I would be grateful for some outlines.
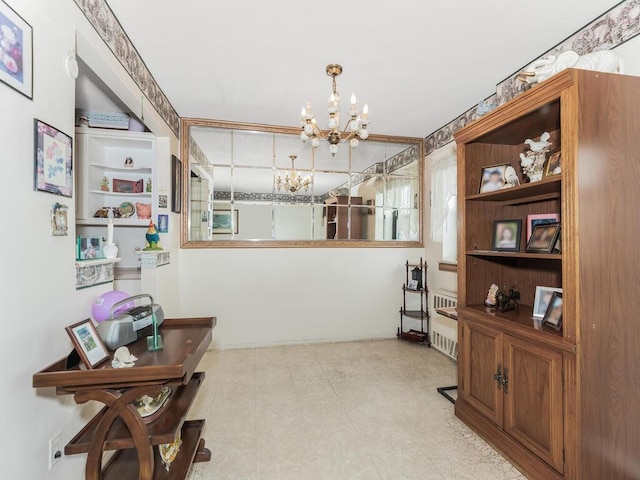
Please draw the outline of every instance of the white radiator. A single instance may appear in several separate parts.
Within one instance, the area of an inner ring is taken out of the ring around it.
[[[434,290],[430,292],[431,299],[430,303],[431,307],[431,336],[432,346],[453,359],[457,360],[458,356],[457,327],[457,322],[436,312],[436,308],[441,308],[457,306],[457,293],[444,290]]]

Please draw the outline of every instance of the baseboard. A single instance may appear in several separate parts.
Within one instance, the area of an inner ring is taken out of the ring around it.
[[[285,346],[308,345],[334,343],[345,343],[359,341],[376,341],[396,339],[396,335],[394,334],[390,336],[387,335],[378,337],[374,336],[361,337],[357,336],[351,337],[343,337],[312,339],[299,339],[282,341],[264,342],[252,342],[232,344],[218,344],[212,343],[207,350],[225,350],[249,348],[276,347]]]

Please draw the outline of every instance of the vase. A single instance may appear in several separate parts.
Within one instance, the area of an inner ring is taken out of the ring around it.
[[[145,203],[136,203],[136,211],[138,218],[143,219],[147,219],[151,218],[151,204]]]
[[[112,259],[117,257],[118,249],[118,247],[114,244],[107,244],[103,246],[103,252],[106,258],[108,259]]]

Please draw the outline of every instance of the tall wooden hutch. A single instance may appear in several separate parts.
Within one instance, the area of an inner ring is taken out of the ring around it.
[[[640,321],[635,317],[640,308],[640,256],[637,251],[640,226],[640,78],[579,70],[565,70],[460,130],[455,136],[458,145],[459,253],[458,257],[459,397],[455,407],[456,414],[532,479],[628,480],[640,478]],[[526,227],[523,231],[520,252],[491,252],[493,221],[504,219],[522,219],[525,225],[528,214],[561,213],[562,253],[526,253]],[[546,130],[562,152],[562,174],[533,183],[524,183],[518,155],[526,150],[524,139],[537,137]],[[536,329],[531,316],[536,285],[563,288],[563,331]],[[510,162],[520,176],[521,185],[489,193],[478,193],[483,167]],[[492,282],[502,287],[516,285],[523,296],[519,310],[501,313],[482,305]]]

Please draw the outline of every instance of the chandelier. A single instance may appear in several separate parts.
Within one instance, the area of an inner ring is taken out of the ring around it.
[[[368,105],[364,105],[361,117],[357,107],[355,94],[351,95],[351,104],[349,112],[349,119],[343,132],[339,131],[340,96],[337,90],[336,77],[342,73],[343,69],[341,65],[331,64],[326,67],[326,72],[332,79],[332,89],[327,110],[329,117],[327,124],[328,133],[323,133],[317,125],[315,117],[312,112],[311,104],[308,100],[306,107],[301,110],[302,120],[301,124],[302,130],[300,137],[303,142],[311,139],[312,148],[318,148],[321,139],[327,140],[329,144],[329,151],[333,157],[338,151],[338,143],[349,140],[350,145],[353,149],[359,145],[359,140],[366,140],[370,134],[367,129],[368,123]]]
[[[297,157],[296,155],[289,155],[292,165],[290,173],[286,175],[284,180],[279,174],[276,179],[276,185],[279,190],[285,190],[291,193],[296,193],[303,188],[306,192],[307,191],[312,182],[311,175],[307,175],[303,178],[300,174],[295,171],[294,162]]]

